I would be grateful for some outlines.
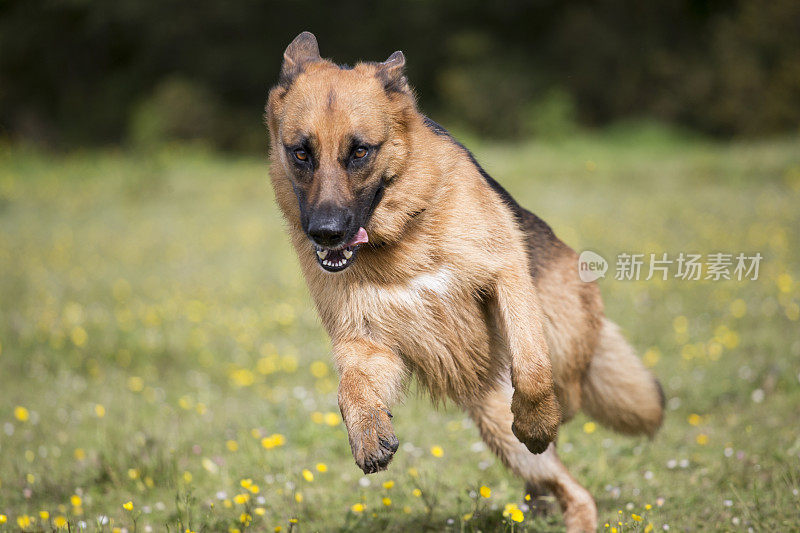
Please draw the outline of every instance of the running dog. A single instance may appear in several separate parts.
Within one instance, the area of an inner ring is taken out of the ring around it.
[[[338,398],[356,464],[367,474],[386,469],[398,447],[390,410],[413,375],[436,401],[450,399],[472,416],[485,442],[503,463],[526,482],[526,491],[535,499],[552,492],[561,506],[568,531],[595,531],[598,513],[592,496],[570,475],[555,453],[558,427],[580,410],[623,434],[654,434],[663,422],[663,392],[612,321],[605,317],[598,285],[579,280],[577,254],[557,237],[545,222],[519,205],[446,130],[420,113],[404,72],[405,56],[397,51],[385,61],[342,66],[320,57],[316,37],[304,31],[286,48],[278,84],[270,90],[265,115],[271,141],[271,182],[319,316],[332,341],[332,351],[340,378]]]

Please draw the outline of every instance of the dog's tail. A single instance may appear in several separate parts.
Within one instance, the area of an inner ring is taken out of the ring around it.
[[[632,435],[644,433],[652,437],[660,427],[663,419],[664,403],[664,395],[661,385],[645,367],[621,333],[618,326],[604,317],[598,345],[582,385],[582,407],[593,418],[619,432]]]

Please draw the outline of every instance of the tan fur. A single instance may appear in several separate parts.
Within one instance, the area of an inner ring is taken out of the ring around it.
[[[651,376],[622,335],[618,326],[608,319],[604,319],[599,340],[586,377],[583,384],[584,410],[599,421],[622,433],[629,434],[646,433],[652,437],[661,425],[663,417],[663,396],[657,381]]]
[[[417,378],[435,400],[451,399],[472,413],[488,445],[510,468],[529,483],[552,489],[561,504],[569,531],[595,528],[596,512],[591,496],[567,473],[552,447],[559,424],[576,413],[585,398],[591,414],[617,428],[651,432],[657,415],[649,405],[637,420],[635,404],[653,392],[643,385],[624,393],[609,382],[625,369],[608,369],[611,352],[635,369],[630,380],[635,384],[643,378],[604,317],[598,287],[578,280],[576,253],[555,238],[543,248],[526,221],[519,222],[507,204],[489,185],[466,151],[426,124],[402,75],[402,53],[382,64],[362,63],[347,71],[318,57],[314,37],[304,33],[286,50],[283,83],[270,91],[266,118],[271,138],[271,180],[321,321],[332,339],[334,357],[340,376],[339,401],[356,462],[366,473],[384,469],[398,447],[389,412],[411,375]],[[312,203],[326,201],[346,204],[382,180],[386,193],[365,225],[370,243],[361,247],[356,262],[340,273],[322,271],[301,222],[296,188]],[[302,135],[312,135],[319,148],[319,161],[312,180],[302,183],[293,173],[286,149]],[[347,173],[339,157],[352,133],[381,147],[367,175]],[[603,400],[604,393],[621,399],[615,403]]]

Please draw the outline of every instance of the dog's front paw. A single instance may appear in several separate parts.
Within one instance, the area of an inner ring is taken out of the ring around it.
[[[551,442],[555,441],[560,423],[560,412],[555,395],[551,392],[536,402],[526,395],[515,390],[512,398],[511,409],[513,416],[512,430],[514,434],[532,453],[537,454],[543,453]]]
[[[386,469],[399,445],[399,441],[395,434],[390,420],[393,415],[386,409],[380,408],[373,410],[362,418],[357,427],[350,430],[350,442],[353,456],[357,465],[362,469],[365,474],[375,473]]]

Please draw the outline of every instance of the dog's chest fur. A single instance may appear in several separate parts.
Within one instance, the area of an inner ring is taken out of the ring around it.
[[[388,347],[400,355],[421,383],[427,387],[435,398],[447,397],[461,401],[479,396],[498,374],[503,363],[493,326],[494,322],[484,295],[474,286],[474,281],[458,276],[456,266],[444,264],[394,283],[379,283],[362,280],[344,283],[337,278],[328,282],[316,302],[321,316],[332,337],[365,337]]]

